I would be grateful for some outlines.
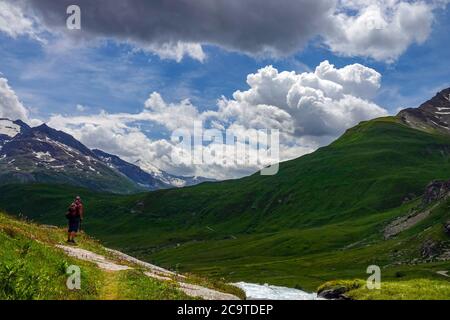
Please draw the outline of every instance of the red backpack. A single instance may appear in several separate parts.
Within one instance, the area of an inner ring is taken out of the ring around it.
[[[72,203],[69,207],[67,212],[66,214],[66,218],[69,219],[72,217],[76,217],[77,215],[77,205],[74,203]]]

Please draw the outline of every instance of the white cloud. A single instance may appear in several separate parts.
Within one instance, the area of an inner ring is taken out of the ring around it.
[[[179,41],[175,43],[169,43],[142,45],[138,45],[138,47],[145,51],[158,55],[162,59],[170,59],[179,62],[186,56],[198,61],[202,62],[206,59],[206,55],[203,50],[201,44],[197,43],[188,43]]]
[[[162,132],[169,133],[177,129],[184,129],[192,132],[194,121],[202,121],[206,127],[232,131],[237,136],[254,136],[257,129],[278,129],[280,133],[280,155],[282,160],[291,159],[312,151],[334,139],[348,128],[364,120],[386,115],[387,111],[370,101],[380,86],[381,75],[374,70],[359,64],[348,65],[342,68],[337,68],[325,60],[312,72],[297,73],[293,72],[280,72],[271,66],[265,67],[247,76],[248,90],[234,92],[233,99],[219,98],[216,109],[202,112],[188,100],[183,100],[177,103],[167,103],[157,91],[150,94],[141,112],[136,114],[124,113],[109,114],[105,112],[96,115],[69,117],[58,115],[52,116],[49,122],[50,126],[69,132],[91,148],[99,148],[118,155],[129,161],[140,160],[172,173],[188,175],[200,175],[225,179],[244,175],[259,170],[258,165],[237,163],[233,160],[232,146],[227,146],[221,149],[212,144],[196,147],[205,152],[214,151],[223,155],[227,162],[201,165],[185,164],[177,166],[171,157],[174,151],[183,151],[168,138],[149,138],[144,132],[144,127],[155,124],[163,128]]]
[[[167,129],[172,131],[178,128],[187,128],[192,127],[193,122],[199,119],[200,115],[196,107],[187,99],[183,100],[176,104],[167,104],[160,95],[159,93],[153,92],[146,101],[144,106],[146,111],[141,115],[148,120],[153,121],[165,126]]]
[[[434,1],[425,2],[421,1],[380,0],[376,1],[359,0],[340,1],[340,12],[334,15],[331,19],[328,30],[324,35],[325,42],[333,52],[347,56],[353,56],[357,55],[369,57],[379,60],[392,61],[398,58],[413,43],[421,44],[427,39],[431,31],[434,17],[433,11],[440,2]]]
[[[381,74],[370,68],[368,68],[360,64],[352,64],[339,69],[337,69],[327,61],[323,61],[316,69],[314,73],[316,77],[325,81],[331,81],[338,85],[335,87],[337,91],[341,90],[345,93],[364,98],[371,99],[380,88]],[[332,92],[328,92],[329,96]],[[331,82],[326,82],[331,85]]]
[[[14,38],[21,35],[28,35],[36,38],[34,24],[33,20],[28,17],[26,17],[19,6],[13,5],[11,3],[2,1],[0,4],[0,31],[5,33],[10,36]]]
[[[28,121],[28,111],[19,100],[17,96],[13,90],[9,85],[7,79],[0,77],[0,117],[7,118],[12,119],[10,120],[15,120],[19,119],[24,121]]]
[[[291,133],[296,136],[334,136],[351,126],[362,120],[384,115],[386,111],[365,99],[372,96],[380,86],[381,75],[374,70],[358,64],[349,65],[338,70],[326,60],[316,68],[315,72],[307,72],[299,74],[292,72],[279,72],[274,68],[270,66],[261,69],[255,74],[249,75],[247,79],[250,89],[244,92],[238,91],[234,93],[234,100],[225,103],[220,110],[222,117],[232,116],[245,125],[250,123],[253,127],[260,125],[270,127],[283,128],[284,133]]]

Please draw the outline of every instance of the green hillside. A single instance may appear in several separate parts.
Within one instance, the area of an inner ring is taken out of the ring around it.
[[[138,261],[134,260],[105,248],[99,241],[92,238],[83,232],[78,235],[78,245],[68,245],[65,241],[67,235],[65,230],[51,225],[40,225],[24,219],[16,219],[0,212],[0,300],[161,300],[186,300],[208,298],[212,296],[231,296],[245,298],[245,293],[237,287],[217,281],[189,274],[177,274],[161,269],[155,271],[152,266],[147,266]],[[68,290],[66,283],[68,277],[67,268],[72,265],[79,266],[81,273],[81,288],[77,290]],[[102,266],[96,262],[101,261]],[[67,250],[73,254],[68,254]],[[192,291],[194,287],[196,292]]]
[[[450,270],[450,262],[421,256],[421,250],[426,241],[435,241],[443,251],[449,244],[449,237],[443,232],[442,223],[450,218],[447,203],[439,204],[428,217],[412,228],[389,240],[383,238],[383,228],[396,217],[405,216],[420,205],[420,198],[426,185],[433,179],[450,179],[450,137],[439,133],[418,131],[400,123],[393,116],[361,123],[348,131],[334,143],[311,154],[281,164],[279,173],[274,176],[255,175],[241,179],[128,196],[97,194],[85,190],[62,186],[32,185],[13,185],[0,187],[0,207],[8,212],[21,213],[41,222],[64,224],[64,211],[75,194],[80,194],[85,202],[88,217],[85,229],[111,246],[166,267],[234,280],[241,280],[301,287],[312,291],[324,282],[337,279],[367,278],[366,269],[370,263],[382,266],[385,279],[403,280],[421,278],[448,281],[435,271]]]
[[[166,283],[147,277],[139,270],[128,270],[117,272],[108,272],[98,268],[95,264],[70,257],[54,246],[64,244],[65,234],[64,230],[47,226],[42,226],[28,222],[14,219],[0,212],[0,300],[79,300],[116,299],[120,300],[131,299],[191,299],[171,283]],[[81,290],[69,290],[66,285],[67,277],[66,270],[71,265],[75,265],[81,268]],[[100,253],[105,253],[103,245],[82,233],[81,238],[82,247]]]

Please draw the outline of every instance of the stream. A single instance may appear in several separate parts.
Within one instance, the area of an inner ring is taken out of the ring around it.
[[[292,288],[270,285],[266,284],[262,285],[258,284],[242,282],[238,282],[233,284],[245,291],[248,300],[321,300],[316,293],[308,293],[304,291]]]

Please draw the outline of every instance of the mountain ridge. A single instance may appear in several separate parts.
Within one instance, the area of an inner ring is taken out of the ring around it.
[[[203,177],[191,176],[179,176],[167,173],[153,166],[147,170],[139,166],[140,161],[136,161],[134,164],[126,161],[115,155],[113,155],[98,149],[93,149],[92,151],[107,164],[116,169],[140,185],[151,191],[160,189],[164,189],[176,187],[183,187],[195,185],[204,182],[212,182],[216,180]]]
[[[423,103],[418,108],[408,108],[400,111],[397,116],[401,121],[407,125],[420,130],[437,130],[446,134],[450,134],[450,87],[437,92],[435,96]]]
[[[98,149],[93,149],[92,152],[99,158],[109,166],[117,170],[135,182],[149,190],[154,190],[173,187],[172,185],[169,185],[155,178],[150,174],[146,172],[139,167],[133,164],[127,162],[123,160],[119,157],[115,155],[110,154]]]
[[[42,125],[24,130],[18,133],[5,143],[0,151],[0,180],[2,184],[17,182],[28,183],[33,182],[64,183],[106,191],[123,193],[140,191],[138,187],[130,180],[118,172],[112,170],[99,160],[92,151],[69,134],[51,128],[46,125]]]
[[[203,178],[197,180],[192,177],[186,177],[174,176],[160,170],[156,173],[146,172],[137,166],[127,162],[118,157],[99,150],[91,150],[72,136],[62,131],[54,129],[45,124],[34,127],[29,126],[21,120],[13,121],[2,117],[0,121],[0,170],[1,168],[0,180],[2,184],[18,182],[26,183],[33,182],[55,183],[59,184],[63,183],[90,188],[96,190],[123,193],[130,193],[191,185],[210,180]]]

